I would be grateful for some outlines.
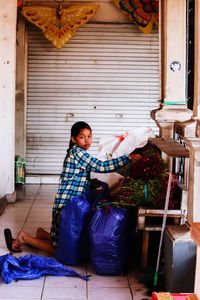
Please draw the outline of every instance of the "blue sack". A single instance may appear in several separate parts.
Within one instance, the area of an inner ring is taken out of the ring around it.
[[[106,202],[110,202],[112,201],[108,184],[97,179],[92,179],[91,182],[90,188],[86,195],[86,197],[90,204],[92,208],[95,208],[99,203]]]
[[[0,256],[0,272],[2,280],[7,284],[14,280],[29,280],[39,278],[43,276],[51,275],[56,276],[66,276],[79,277],[85,280],[88,280],[88,276],[82,275],[77,272],[71,268],[63,265],[57,261],[53,258],[30,254],[17,258],[10,254]]]
[[[128,209],[111,207],[109,213],[107,213],[102,209],[97,210],[94,214],[89,227],[90,240],[91,250],[91,261],[93,266],[96,273],[100,275],[119,275],[125,271],[125,266],[128,254],[130,237],[129,232],[129,213]]]
[[[87,260],[89,256],[89,242],[88,227],[90,215],[90,205],[85,197],[81,197],[75,196],[63,207],[61,215],[61,220],[59,229],[59,233],[58,242],[55,255],[58,260],[64,264],[75,265],[79,264]]]

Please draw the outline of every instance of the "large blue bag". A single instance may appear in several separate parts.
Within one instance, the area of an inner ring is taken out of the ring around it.
[[[59,230],[58,244],[56,249],[56,253],[55,255],[58,260],[65,264],[74,265],[80,264],[88,259],[89,255],[89,244],[88,227],[90,215],[90,205],[85,197],[81,197],[75,196],[63,207],[61,215],[61,220]]]
[[[91,250],[91,261],[93,266],[96,273],[100,275],[119,275],[125,271],[126,260],[128,255],[129,245],[130,240],[129,229],[129,213],[128,209],[111,207],[109,213],[106,213],[104,209],[98,209],[94,214],[89,227],[90,240]]]

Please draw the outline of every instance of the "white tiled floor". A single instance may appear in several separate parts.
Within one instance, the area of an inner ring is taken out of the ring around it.
[[[138,282],[135,271],[124,276],[99,276],[94,273],[90,265],[82,265],[72,268],[83,274],[92,274],[91,279],[87,282],[81,279],[72,277],[54,277],[52,276],[44,277],[34,280],[21,280],[7,284],[0,282],[0,300],[16,300],[14,299],[27,300],[31,299],[40,300],[62,300],[60,299],[71,300],[75,299],[84,300],[88,299],[91,300],[147,300],[152,298],[145,296],[146,288]],[[0,217],[0,256],[8,253],[5,243],[3,233],[3,229],[7,227],[11,229],[14,237],[20,229],[23,228],[30,233],[34,235],[37,227],[42,227],[49,230],[50,228],[52,203],[57,189],[57,185],[25,185],[22,190],[18,191],[17,202],[8,205],[3,213]],[[45,253],[39,252],[27,246],[23,246],[23,252],[15,255],[17,257],[30,253],[34,254],[45,255]]]

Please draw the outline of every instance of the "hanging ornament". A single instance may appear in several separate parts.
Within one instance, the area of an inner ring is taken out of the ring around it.
[[[117,7],[118,7],[124,11],[125,13],[129,14],[130,17],[133,23],[136,24],[143,33],[150,33],[154,24],[158,27],[159,15],[159,0],[113,0]]]
[[[22,7],[23,5],[23,0],[17,0],[17,7]]]
[[[54,8],[39,6],[26,6],[22,8],[21,13],[27,20],[41,29],[45,37],[57,48],[61,48],[71,39],[78,29],[81,26],[88,22],[94,15],[98,9],[99,5],[91,4],[80,4],[74,5],[68,8],[63,8],[60,1],[57,7],[58,8]]]

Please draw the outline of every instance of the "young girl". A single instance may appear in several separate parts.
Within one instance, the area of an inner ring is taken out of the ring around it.
[[[84,122],[76,122],[71,129],[71,136],[69,146],[63,165],[63,171],[62,171],[60,184],[54,202],[52,214],[52,224],[50,233],[39,227],[35,237],[31,236],[23,230],[20,231],[16,239],[12,239],[12,235],[8,228],[5,235],[7,246],[11,252],[16,252],[21,251],[21,244],[27,244],[36,248],[47,252],[54,255],[58,239],[59,227],[62,207],[74,196],[84,196],[90,189],[91,181],[90,176],[90,172],[105,173],[113,172],[128,163],[129,159],[133,160],[137,160],[142,157],[138,154],[131,154],[129,157],[125,155],[118,158],[105,161],[102,161],[90,155],[87,151],[90,147],[92,143],[92,131],[89,125]]]

